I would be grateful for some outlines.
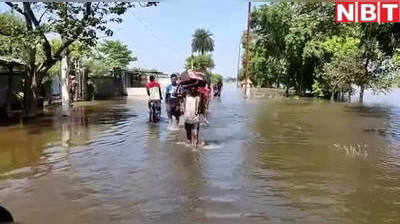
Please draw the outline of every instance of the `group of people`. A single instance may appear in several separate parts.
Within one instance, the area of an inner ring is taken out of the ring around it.
[[[171,83],[166,89],[165,94],[165,101],[170,127],[174,126],[179,127],[181,121],[183,121],[187,139],[190,144],[197,147],[200,144],[199,137],[200,122],[208,123],[207,118],[209,102],[214,94],[212,94],[214,88],[205,79],[204,75],[200,72],[189,71],[182,75],[174,74],[170,75]],[[150,81],[146,87],[149,98],[148,107],[149,105],[149,118],[150,122],[158,122],[160,113],[161,115],[161,102],[163,99],[162,92],[160,84],[156,81],[154,76],[150,76]],[[222,83],[217,87],[215,87],[217,95],[215,96],[220,96],[222,88]]]

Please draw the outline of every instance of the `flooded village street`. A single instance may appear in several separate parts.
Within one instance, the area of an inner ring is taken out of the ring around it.
[[[195,151],[185,145],[183,131],[169,131],[163,104],[163,121],[159,124],[148,124],[147,103],[143,99],[129,98],[107,101],[99,101],[75,106],[71,117],[47,116],[24,125],[0,127],[0,200],[13,214],[19,224],[52,223],[158,223],[166,224],[185,223],[357,223],[400,223],[400,89],[395,89],[390,95],[377,97],[368,94],[363,105],[333,102],[309,98],[268,97],[259,89],[251,99],[244,99],[239,89],[232,85],[225,87],[221,100],[213,100],[210,110],[209,126],[200,128],[200,135],[207,145]]]

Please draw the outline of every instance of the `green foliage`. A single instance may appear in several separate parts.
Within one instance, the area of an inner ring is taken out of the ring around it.
[[[209,70],[214,68],[215,66],[214,61],[211,56],[212,55],[193,55],[189,57],[186,60],[185,68],[188,69],[198,70],[199,71],[206,72]]]
[[[398,75],[397,75],[394,80],[394,84],[393,85],[398,88],[400,88],[400,76]]]
[[[277,4],[274,3],[270,6],[265,5],[256,10],[252,15],[252,24],[253,32],[251,35],[251,39],[255,40],[251,43],[250,50],[252,59],[249,66],[250,77],[256,86],[262,86],[260,87],[271,86],[275,83],[282,83],[288,88],[290,88],[292,81],[291,75],[288,64],[293,57],[285,38],[290,32],[290,27],[293,11],[293,3],[284,2]],[[242,39],[242,43],[245,51],[247,47],[245,40],[248,38],[244,35]],[[243,58],[243,68],[246,69],[246,53]]]
[[[50,68],[48,72],[49,76],[48,74],[49,78],[55,77],[60,75],[60,62],[58,62]]]
[[[324,94],[323,87],[321,87],[321,84],[317,81],[315,81],[312,87],[313,90],[312,91],[313,95],[319,97],[324,97]]]
[[[220,74],[214,73],[212,73],[211,76],[211,83],[214,83],[223,82],[223,78]]]
[[[108,40],[104,42],[93,48],[88,52],[83,51],[84,55],[88,58],[85,60],[84,65],[88,70],[90,76],[101,76],[108,75],[112,74],[113,69],[119,68],[122,69],[127,69],[130,62],[136,61],[138,59],[132,56],[132,51],[129,50],[127,46],[118,40]],[[79,50],[75,53],[80,53],[83,52]]]
[[[109,3],[103,2],[93,6],[91,2],[84,3],[64,2],[49,2],[27,3],[9,3],[5,3],[17,14],[21,17],[12,15],[13,19],[9,19],[10,15],[1,15],[0,22],[1,30],[8,31],[0,33],[1,36],[10,38],[14,44],[23,46],[23,51],[12,50],[11,54],[23,54],[28,56],[16,55],[18,59],[25,59],[27,64],[31,66],[36,66],[30,70],[40,69],[38,72],[44,74],[61,58],[63,51],[76,41],[79,41],[84,46],[94,46],[97,40],[97,34],[104,32],[108,35],[112,34],[111,30],[106,27],[107,23],[112,22],[121,22],[120,16],[129,8],[133,6],[133,3],[125,3],[117,2]],[[52,47],[46,35],[48,32],[54,32],[60,35],[62,39],[56,47]],[[24,47],[24,43],[29,46]],[[47,16],[40,16],[45,14]]]
[[[98,43],[95,47],[90,47],[81,43],[81,42],[76,41],[69,46],[69,56],[72,64],[75,65],[79,64],[79,66],[86,68],[90,76],[98,76],[109,75],[114,68],[127,69],[128,64],[132,61],[136,61],[136,58],[132,56],[132,52],[128,49],[127,45],[125,45],[120,41],[106,41],[102,43]],[[56,50],[61,46],[61,39],[55,39],[51,41],[52,48]],[[49,71],[50,74],[59,73],[59,65],[57,66],[53,66]]]
[[[110,69],[117,68],[126,69],[130,62],[136,61],[138,59],[132,56],[132,51],[129,50],[127,46],[120,41],[118,40],[106,40],[105,42],[100,44],[101,45],[97,48],[100,54],[100,58],[99,58],[103,63],[104,61],[104,65]]]
[[[192,44],[191,43],[192,48],[192,52],[197,52],[203,55],[208,52],[213,52],[214,50],[214,41],[212,38],[213,34],[209,31],[204,29],[197,29],[193,35]]]
[[[41,86],[48,76],[48,72],[63,56],[72,43],[78,41],[84,46],[94,46],[97,41],[98,34],[104,33],[109,36],[112,35],[112,30],[107,26],[110,22],[119,23],[122,21],[121,16],[130,8],[139,3],[117,2],[47,2],[4,2],[14,14],[0,14],[0,54],[6,55],[24,61],[27,68],[27,75],[24,82],[31,88],[25,88],[24,100],[25,104],[25,113],[31,115],[30,112],[37,109],[37,101],[40,95]],[[52,46],[48,36],[49,32],[60,36],[62,41]]]
[[[250,78],[257,87],[284,86],[287,90],[293,87],[298,95],[303,95],[307,92],[312,92],[316,95],[326,97],[339,92],[352,92],[354,85],[363,86],[378,91],[386,91],[395,78],[394,71],[396,66],[392,66],[390,58],[399,42],[397,40],[400,36],[400,25],[392,24],[348,24],[336,23],[334,17],[335,13],[334,3],[322,1],[308,1],[304,2],[273,2],[257,8],[252,14],[251,33],[249,72]],[[247,38],[245,33],[242,37],[242,45],[245,52],[247,47]],[[246,70],[246,53],[242,57],[243,69],[241,73]],[[393,63],[400,63],[397,55]]]
[[[31,60],[37,59],[36,56],[31,58],[30,54],[36,51],[39,46],[40,38],[34,35],[33,31],[28,31],[26,28],[25,22],[22,17],[14,13],[2,13],[0,16],[0,55],[9,57],[17,59],[25,63],[25,64],[29,64]]]
[[[324,42],[320,42],[319,47],[323,53],[323,59],[325,63],[321,64],[322,69],[317,73],[318,85],[320,89],[319,96],[325,96],[327,97],[335,92],[347,92],[352,91],[352,86],[357,78],[364,76],[365,72],[363,61],[360,55],[359,45],[360,43],[359,39],[348,37],[332,36],[334,37],[328,37]],[[314,87],[312,92],[315,92]]]
[[[320,44],[320,46],[324,52],[330,56],[337,57],[343,57],[347,56],[354,57],[358,55],[361,53],[359,49],[360,40],[352,37],[351,37],[332,36],[334,37],[328,37],[325,41]]]
[[[156,69],[152,68],[153,69],[139,68],[133,68],[128,70],[132,72],[136,72],[151,73],[163,73],[161,72]]]
[[[87,62],[86,67],[89,74],[89,76],[101,76],[110,75],[111,73],[111,69],[105,65],[105,64],[102,60],[92,59]]]

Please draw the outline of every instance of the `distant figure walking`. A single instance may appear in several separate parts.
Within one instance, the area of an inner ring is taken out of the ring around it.
[[[221,93],[222,91],[223,85],[222,81],[218,81],[218,83],[214,85],[214,97],[221,97]]]
[[[211,88],[209,87],[209,83],[206,84],[198,89],[198,91],[200,95],[201,102],[200,103],[200,111],[199,113],[204,115],[204,122],[208,123],[207,118],[209,105],[211,98]]]
[[[10,223],[14,222],[13,218],[11,214],[8,210],[1,206],[0,207],[0,223]]]

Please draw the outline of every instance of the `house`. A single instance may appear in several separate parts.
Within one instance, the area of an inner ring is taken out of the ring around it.
[[[4,118],[8,117],[8,113],[12,110],[17,110],[22,109],[21,93],[23,92],[23,80],[25,76],[26,72],[25,66],[23,62],[12,58],[0,56],[0,116]]]
[[[87,85],[88,90],[89,98],[100,99],[104,99],[122,96],[146,96],[147,94],[145,86],[148,82],[150,76],[154,75],[161,86],[163,93],[165,89],[170,82],[169,75],[160,72],[154,71],[133,70],[115,69],[113,71],[109,71],[99,76],[95,76],[89,77],[88,82],[80,86]],[[60,94],[60,82],[56,76],[52,81],[52,90],[53,96]],[[70,76],[72,81],[73,80],[79,83],[80,79],[76,72]]]
[[[125,80],[124,79],[124,84],[126,91],[126,95],[129,96],[146,96],[147,94],[146,89],[146,85],[149,81],[149,78],[152,74],[160,84],[163,93],[164,91],[165,93],[165,88],[169,85],[170,81],[169,75],[161,72],[153,71],[142,71],[136,70],[134,71],[126,71],[124,76]]]

